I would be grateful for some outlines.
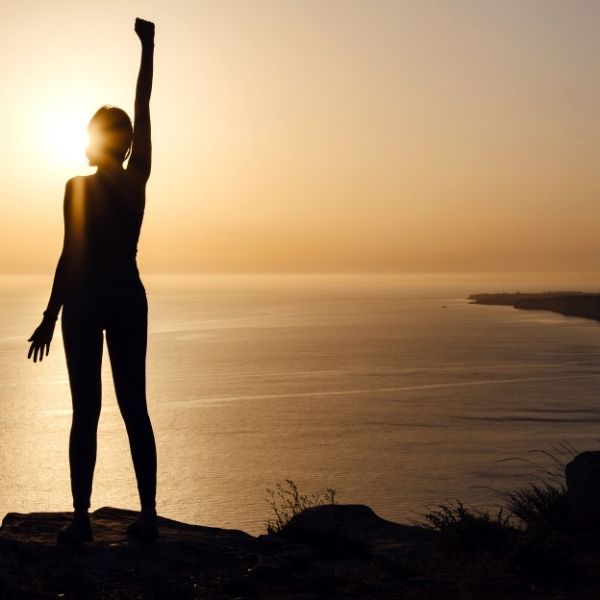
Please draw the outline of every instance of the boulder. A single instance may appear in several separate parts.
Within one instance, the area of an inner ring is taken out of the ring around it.
[[[565,502],[567,515],[567,524],[569,529],[576,532],[600,532],[600,451],[587,451],[577,455],[565,468],[567,491]]]
[[[425,554],[431,550],[432,537],[430,532],[421,527],[391,522],[379,517],[370,507],[363,505],[322,505],[309,508],[292,518],[280,533],[285,539],[317,548],[324,554],[339,558],[358,558],[362,559],[381,558],[392,556],[396,559],[415,559],[418,554]]]

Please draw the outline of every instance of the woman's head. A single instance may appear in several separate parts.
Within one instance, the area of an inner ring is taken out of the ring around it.
[[[126,112],[121,109],[110,106],[102,106],[93,116],[88,126],[89,143],[87,149],[87,157],[91,166],[97,166],[116,161],[120,164],[129,156],[133,137],[133,127],[130,119]]]

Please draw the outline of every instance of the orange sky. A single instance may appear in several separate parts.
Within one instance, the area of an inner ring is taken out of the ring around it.
[[[62,195],[66,178],[88,172],[83,155],[86,121],[101,104],[110,103],[131,111],[140,49],[132,28],[136,15],[157,21],[155,84],[153,97],[154,163],[139,254],[142,271],[464,271],[600,269],[600,36],[600,2],[579,0],[457,1],[258,0],[83,3],[57,0],[45,6],[28,0],[0,8],[1,179],[0,272],[52,272],[62,241]]]

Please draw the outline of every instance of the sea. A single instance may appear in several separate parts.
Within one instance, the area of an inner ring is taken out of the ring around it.
[[[497,511],[506,491],[555,478],[577,450],[600,449],[600,323],[551,313],[470,304],[468,294],[490,291],[545,291],[544,279],[512,281],[509,277],[456,277],[437,275],[229,275],[152,275],[144,278],[149,304],[148,403],[158,448],[158,511],[163,516],[195,524],[263,533],[273,514],[269,491],[291,479],[302,495],[321,495],[333,487],[338,502],[367,504],[383,518],[414,523],[435,505],[457,500],[485,510]],[[66,511],[71,509],[68,457],[71,400],[59,326],[48,357],[38,364],[27,360],[28,341],[47,302],[51,279],[35,276],[1,276],[0,281],[0,517],[8,512]],[[115,398],[106,351],[103,367],[103,400],[91,510],[105,506],[138,509],[137,491],[126,433]]]

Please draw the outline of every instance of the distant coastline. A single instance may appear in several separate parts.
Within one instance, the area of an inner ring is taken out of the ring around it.
[[[596,293],[569,291],[558,291],[556,292],[530,293],[489,293],[473,294],[468,297],[472,304],[497,305],[506,305],[525,310],[542,310],[554,312],[567,316],[585,318],[600,321],[600,294]]]

